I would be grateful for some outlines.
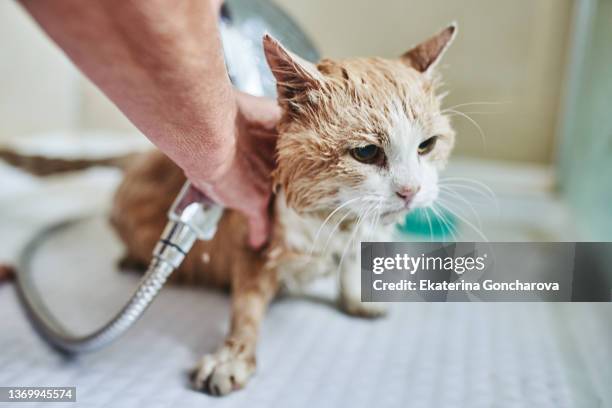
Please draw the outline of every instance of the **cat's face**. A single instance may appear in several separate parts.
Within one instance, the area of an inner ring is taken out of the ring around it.
[[[279,128],[278,163],[274,181],[283,188],[289,206],[299,212],[329,212],[341,205],[355,216],[380,216],[383,221],[391,221],[409,209],[430,206],[438,196],[438,170],[443,167],[453,146],[454,134],[448,119],[440,110],[440,98],[436,95],[435,78],[431,70],[453,37],[456,29],[452,26],[395,60],[367,58],[338,61],[324,60],[315,66],[286,51],[274,40],[268,37],[264,39],[266,55],[278,84],[279,99],[284,115]]]

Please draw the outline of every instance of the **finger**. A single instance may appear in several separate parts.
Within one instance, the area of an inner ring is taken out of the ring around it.
[[[245,114],[249,122],[257,123],[266,128],[273,129],[281,118],[282,112],[276,100],[271,98],[254,96],[241,92],[237,92],[238,102],[241,107],[241,111]]]
[[[190,178],[194,186],[199,190],[207,197],[211,200],[219,204],[223,204],[223,200],[220,196],[218,190],[209,182],[203,182],[196,180]]]
[[[272,136],[277,134],[276,128],[281,118],[280,108],[276,109],[277,107],[273,108],[275,109],[270,109],[263,113],[258,117],[251,122],[258,125],[261,129],[266,131]]]
[[[270,174],[276,167],[276,157],[275,152],[271,152],[264,155],[262,155],[262,159],[264,162],[268,170],[268,180],[270,175]]]
[[[250,216],[249,219],[249,245],[255,249],[259,249],[267,242],[269,235],[269,221],[266,212]]]
[[[270,168],[270,170],[275,167],[276,153],[276,145],[275,141],[271,140],[260,140],[260,143],[258,143],[257,148],[255,152],[258,156],[266,162]]]
[[[257,187],[260,191],[264,191],[270,188],[268,186],[271,172],[273,169],[273,165],[274,161],[272,156],[265,157],[260,155],[252,158],[250,162],[251,166],[251,170],[253,171],[254,179],[259,182]]]
[[[268,156],[267,158],[254,152],[247,152],[241,147],[239,151],[241,158],[240,164],[241,166],[242,174],[248,175],[256,190],[262,192],[270,189],[269,185],[270,174],[273,168],[273,157]]]
[[[246,128],[252,136],[259,140],[266,141],[270,141],[275,143],[278,138],[278,132],[274,128],[272,129],[264,128],[260,126],[256,126],[255,124],[252,124]]]

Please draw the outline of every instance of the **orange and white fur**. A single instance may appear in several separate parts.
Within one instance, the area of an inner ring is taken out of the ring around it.
[[[388,240],[395,221],[412,208],[429,206],[438,196],[438,171],[445,163],[453,146],[454,134],[448,119],[440,110],[441,97],[436,94],[437,76],[433,69],[455,35],[455,26],[451,26],[396,59],[362,58],[342,60],[322,60],[316,66],[294,55],[269,36],[263,38],[266,57],[277,82],[279,101],[283,114],[278,130],[277,167],[273,175],[275,194],[272,210],[274,226],[270,244],[262,250],[253,250],[246,243],[246,221],[240,213],[226,210],[213,241],[196,243],[174,280],[230,287],[232,294],[232,313],[230,329],[224,344],[216,351],[201,358],[194,373],[194,386],[220,396],[242,387],[255,372],[258,331],[268,305],[280,287],[298,287],[318,277],[339,273],[339,304],[347,313],[369,317],[384,314],[382,303],[362,303],[360,293],[360,269],[356,244],[363,240]],[[153,152],[130,167],[116,195],[112,222],[127,248],[126,263],[145,265],[165,223],[165,213],[184,181],[182,171],[160,153]]]
[[[396,59],[366,58],[320,61],[316,66],[292,54],[268,35],[263,39],[266,57],[277,82],[278,96],[283,115],[278,127],[277,166],[273,174],[275,193],[272,206],[273,230],[269,245],[258,251],[247,245],[247,225],[243,215],[226,209],[213,240],[197,243],[171,279],[188,283],[199,283],[232,288],[232,315],[229,333],[218,350],[201,358],[194,373],[194,386],[220,396],[242,387],[255,372],[258,331],[268,305],[281,287],[298,288],[318,277],[339,273],[339,306],[349,314],[372,317],[384,314],[383,304],[361,302],[358,242],[365,240],[390,240],[394,222],[412,208],[430,206],[438,195],[438,172],[444,165],[452,149],[454,134],[448,119],[440,109],[441,99],[436,93],[438,78],[433,70],[455,35],[455,26],[451,26]],[[160,152],[152,152],[129,160],[124,179],[116,193],[111,221],[126,247],[125,265],[145,266],[166,222],[166,213],[185,180],[183,172]]]

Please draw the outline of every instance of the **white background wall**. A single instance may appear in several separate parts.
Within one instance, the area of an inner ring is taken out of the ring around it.
[[[72,123],[76,119],[77,92],[75,71],[67,60],[47,41],[43,39],[38,29],[13,1],[1,1],[0,6],[0,137],[10,137],[11,135],[41,131],[50,128],[62,128]]]
[[[486,146],[482,142],[477,130],[464,119],[454,118],[459,132],[458,152],[465,155],[502,159],[548,163],[554,156],[557,116],[572,0],[516,0],[512,1],[468,0],[456,1],[437,0],[275,0],[302,24],[326,56],[339,57],[366,55],[396,56],[451,21],[457,20],[460,27],[458,39],[447,55],[443,69],[449,94],[447,106],[476,101],[506,102],[501,105],[460,107],[465,112],[494,112],[487,114],[472,114],[486,133]],[[49,130],[98,128],[135,131],[116,109],[76,71],[57,48],[48,41],[37,27],[12,0],[0,1],[0,140]]]
[[[109,101],[74,68],[72,64],[56,46],[46,36],[14,0],[5,0],[0,2],[0,141],[4,139],[65,129],[74,130],[96,128],[138,132]]]
[[[341,57],[365,55],[397,56],[453,20],[459,23],[459,33],[456,41],[446,55],[442,71],[450,94],[445,106],[477,101],[509,102],[498,106],[468,106],[460,108],[466,112],[493,111],[497,113],[485,115],[473,114],[487,136],[485,148],[476,129],[464,119],[454,119],[459,131],[457,152],[473,156],[539,162],[548,162],[554,157],[556,126],[560,87],[563,75],[572,0],[307,0],[275,0],[302,24],[326,56]]]

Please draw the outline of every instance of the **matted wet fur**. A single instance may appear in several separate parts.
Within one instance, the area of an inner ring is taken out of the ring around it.
[[[202,284],[232,289],[232,316],[228,336],[217,351],[202,358],[194,371],[194,387],[222,396],[244,386],[256,370],[255,354],[259,328],[268,305],[281,286],[297,288],[318,277],[336,273],[339,277],[339,305],[349,314],[367,317],[379,316],[385,312],[383,304],[360,302],[360,271],[356,244],[363,240],[390,240],[394,223],[411,208],[430,206],[438,195],[438,172],[446,163],[454,142],[454,133],[447,118],[440,109],[441,98],[436,93],[438,81],[434,68],[454,37],[456,28],[452,25],[396,59],[366,58],[320,61],[316,66],[294,55],[269,36],[263,39],[266,57],[277,82],[279,101],[283,115],[278,127],[277,166],[273,174],[275,193],[272,204],[273,230],[269,246],[254,251],[247,243],[247,222],[241,214],[231,210],[225,210],[214,239],[208,242],[197,242],[171,280],[188,284]],[[127,250],[122,265],[146,269],[153,249],[167,221],[166,213],[185,181],[184,173],[161,153],[157,151],[110,163],[125,167],[125,176],[115,195],[111,221]],[[21,158],[8,154],[9,159],[35,173],[47,174],[49,169],[71,170],[70,162],[59,163]],[[75,168],[83,168],[83,163],[77,160]]]
[[[172,279],[176,281],[232,288],[232,312],[230,330],[224,343],[217,351],[202,358],[194,373],[194,386],[220,396],[242,387],[255,371],[255,354],[259,328],[267,306],[281,286],[297,287],[315,278],[337,272],[340,276],[339,303],[350,314],[371,317],[385,313],[381,304],[361,302],[359,269],[355,241],[388,238],[394,222],[410,208],[429,206],[438,195],[437,172],[445,163],[453,146],[454,134],[448,119],[440,112],[440,99],[436,94],[437,79],[433,67],[454,36],[455,27],[451,26],[397,59],[361,58],[338,61],[324,60],[315,66],[290,53],[271,37],[263,38],[266,56],[276,79],[283,116],[279,126],[276,169],[273,176],[276,191],[273,208],[273,232],[270,244],[257,252],[247,245],[247,222],[241,214],[226,209],[213,240],[196,244]],[[161,153],[153,151],[127,170],[115,198],[112,222],[127,248],[125,264],[145,266],[166,222],[166,212],[185,181],[182,171]],[[355,150],[373,145],[377,147],[383,158],[373,163],[361,161]],[[424,155],[422,146],[433,137],[434,146]]]

